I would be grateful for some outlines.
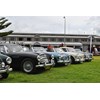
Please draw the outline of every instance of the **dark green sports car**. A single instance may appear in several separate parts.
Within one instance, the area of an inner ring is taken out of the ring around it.
[[[13,69],[14,70],[21,70],[27,73],[35,73],[39,71],[37,70],[44,69],[50,69],[52,66],[52,62],[50,62],[50,61],[47,57],[47,56],[43,54],[39,54],[28,51],[23,50],[23,47],[20,45],[14,44],[10,44],[4,43],[6,44],[0,44],[0,52],[1,52],[6,55],[12,58],[12,61],[11,66]]]
[[[8,77],[10,71],[12,71],[12,68],[10,68],[11,62],[12,64],[12,59],[6,55],[4,55],[0,53],[0,79],[3,79]]]

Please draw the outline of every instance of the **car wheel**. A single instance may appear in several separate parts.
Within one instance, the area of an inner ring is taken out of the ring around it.
[[[71,62],[71,64],[75,63],[75,61],[73,57],[71,56],[70,64]]]
[[[31,59],[27,58],[28,59],[24,59],[21,66],[23,71],[26,73],[33,73],[35,69],[35,65],[33,61]]]
[[[67,66],[68,66],[68,62],[65,62],[64,65]]]
[[[58,65],[57,60],[55,57],[54,62],[54,66],[57,66]]]
[[[88,60],[88,62],[91,62],[91,60]]]
[[[78,62],[81,64],[84,62],[82,61]]]
[[[6,79],[7,78],[9,74],[7,73],[2,73],[0,77],[2,79]]]
[[[53,68],[55,65],[55,60],[51,60],[52,66]]]

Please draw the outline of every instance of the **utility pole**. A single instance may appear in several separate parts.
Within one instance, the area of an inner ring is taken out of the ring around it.
[[[92,34],[90,37],[90,53],[92,52],[92,48],[91,50],[92,46]]]
[[[63,19],[64,17],[64,46],[66,43],[65,44],[66,41],[66,17],[64,15]]]

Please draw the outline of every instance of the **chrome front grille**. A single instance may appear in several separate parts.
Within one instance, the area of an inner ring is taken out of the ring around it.
[[[47,59],[47,56],[44,54],[40,54],[39,56],[43,59]]]
[[[44,64],[42,63],[48,63],[49,62],[47,56],[44,54],[40,54],[40,63]]]
[[[90,58],[92,58],[92,55],[89,55]]]
[[[79,56],[79,59],[83,59],[84,57],[83,56]]]
[[[60,60],[69,60],[71,58],[68,56],[64,56],[60,57]]]

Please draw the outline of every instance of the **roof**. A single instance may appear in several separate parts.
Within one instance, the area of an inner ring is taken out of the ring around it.
[[[50,45],[48,44],[55,45],[59,45],[63,43],[64,42],[37,42],[38,43],[36,44],[46,45]],[[73,46],[74,45],[80,46],[78,45],[82,46],[82,43],[78,42],[67,42],[64,44],[72,46],[71,45]],[[23,42],[23,44],[27,44],[34,45],[36,42]]]

